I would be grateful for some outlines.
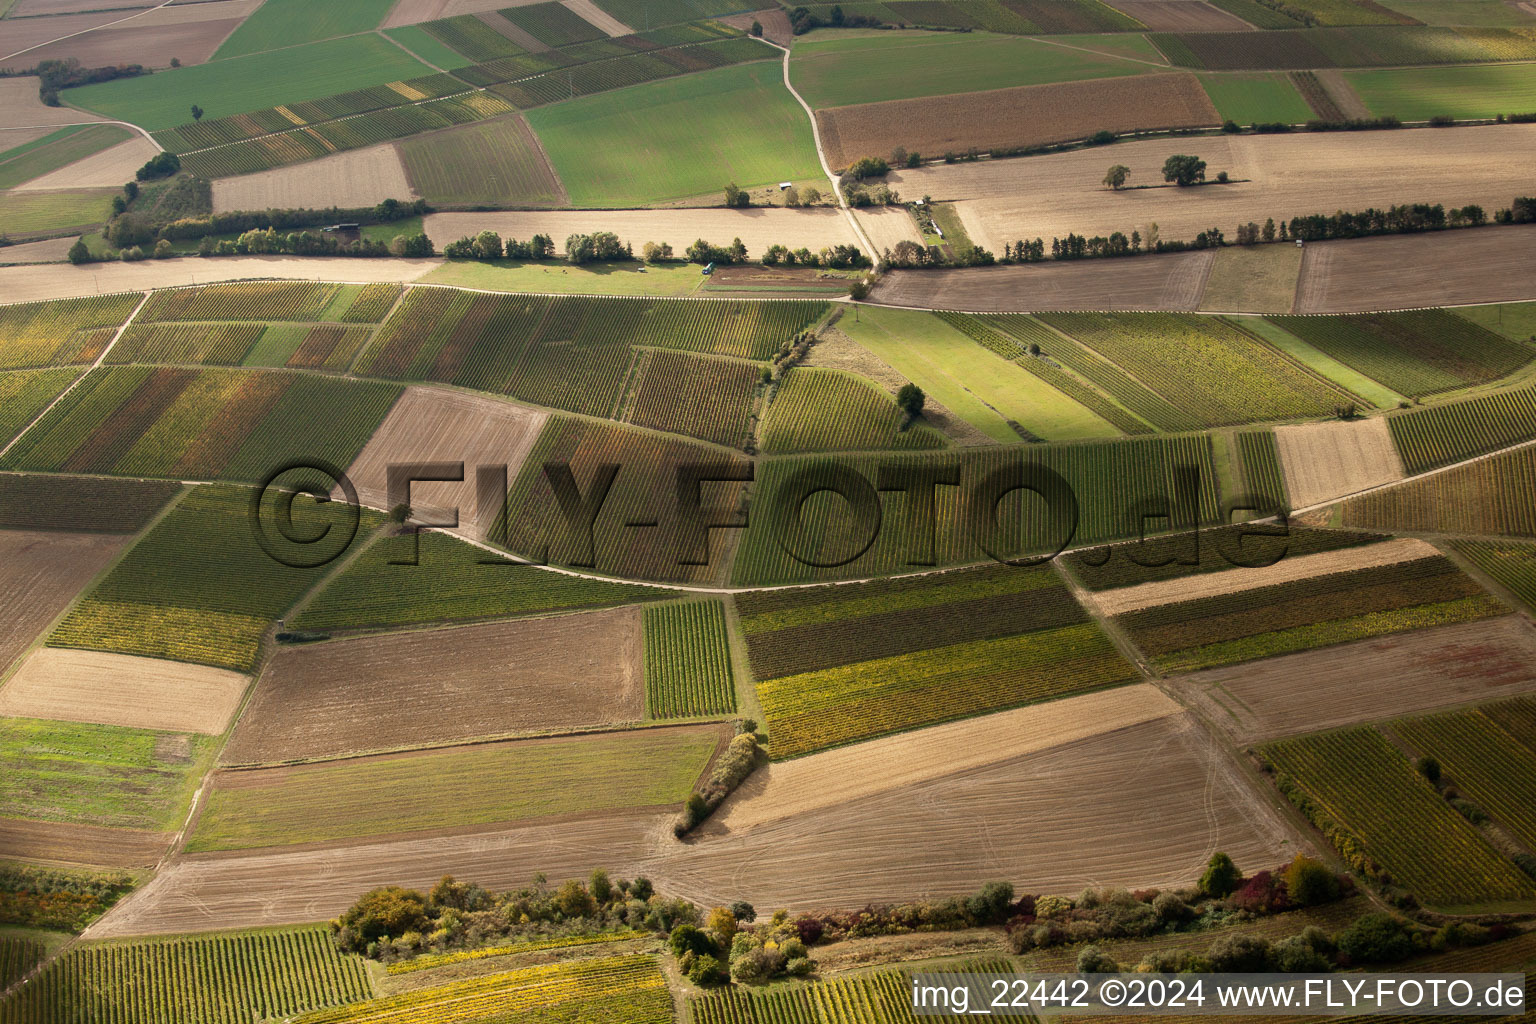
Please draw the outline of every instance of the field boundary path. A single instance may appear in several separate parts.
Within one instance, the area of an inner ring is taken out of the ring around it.
[[[840,209],[853,230],[857,239],[862,242],[871,259],[874,271],[880,270],[881,257],[852,211],[842,191],[840,175],[835,174],[827,162],[814,110],[792,85],[790,73],[790,49],[759,37],[760,42],[782,51],[782,77],[786,89],[805,111],[810,122],[814,145],[823,171],[832,184]]]
[[[82,382],[92,372],[102,366],[107,356],[118,341],[153,295],[153,291],[145,291],[137,305],[115,332],[95,361],[84,369],[75,380],[24,426],[0,451],[0,457],[4,457],[14,445]]]

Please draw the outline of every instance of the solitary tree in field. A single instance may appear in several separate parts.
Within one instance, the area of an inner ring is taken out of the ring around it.
[[[1223,852],[1216,852],[1211,857],[1199,883],[1201,891],[1209,896],[1220,898],[1229,895],[1236,890],[1242,879],[1242,874],[1228,855]]]
[[[899,389],[896,398],[897,404],[909,421],[920,415],[925,403],[925,395],[922,389],[914,383],[908,382]]]
[[[199,122],[204,113],[203,109],[194,103],[191,107],[191,113],[194,120]]]
[[[1196,156],[1188,155],[1174,155],[1167,158],[1163,167],[1164,180],[1182,186],[1189,186],[1199,182],[1203,182],[1205,177],[1206,162]]]
[[[1118,190],[1125,185],[1130,169],[1122,164],[1115,164],[1110,167],[1103,180],[1103,184],[1113,190]]]

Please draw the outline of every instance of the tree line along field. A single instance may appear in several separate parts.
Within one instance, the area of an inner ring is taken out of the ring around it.
[[[374,836],[429,832],[581,814],[617,813],[638,808],[660,809],[679,806],[698,781],[724,734],[720,725],[648,728],[597,734],[472,745],[268,769],[221,771],[207,784],[206,803],[185,847],[190,852],[264,848]]]
[[[644,609],[644,668],[647,716],[655,719],[729,715],[737,709],[724,606],[719,598],[650,605]]]
[[[1529,898],[1536,894],[1536,885],[1463,818],[1380,732],[1366,725],[1273,743],[1260,748],[1261,755],[1275,767],[1281,789],[1296,803],[1353,867],[1372,877],[1386,874],[1431,906],[1453,907]]]
[[[882,388],[863,378],[839,370],[798,366],[789,372],[773,393],[762,430],[762,450],[771,453],[791,453],[815,451],[849,451],[882,449],[919,450],[946,447],[946,443],[941,433],[921,422],[906,423],[906,417]]]
[[[1342,515],[1344,525],[1432,533],[1536,537],[1536,448],[1528,446],[1426,477],[1345,500]]]
[[[1267,319],[1320,351],[1405,396],[1419,398],[1503,378],[1536,359],[1530,349],[1446,310],[1423,310],[1405,313],[1382,313],[1335,316],[1272,316]]]
[[[995,565],[977,569],[840,586],[740,594],[737,603],[774,757],[779,759],[949,720],[1131,682],[1137,676],[1049,567],[1026,569]]]
[[[798,522],[793,518],[771,526],[792,510],[781,507],[800,473],[819,483],[850,469],[874,485],[882,466],[918,470],[957,466],[960,485],[935,487],[935,541],[928,564],[961,565],[986,561],[991,557],[981,545],[988,530],[971,529],[972,509],[960,496],[993,473],[1040,466],[1062,476],[1076,502],[1077,519],[1069,545],[1095,544],[1140,534],[1136,509],[1146,501],[1171,500],[1180,493],[1174,473],[1180,466],[1199,473],[1199,492],[1173,514],[1187,526],[1219,522],[1220,494],[1210,438],[1202,434],[1061,445],[962,450],[940,453],[800,456],[767,460],[758,466],[752,501],[753,526],[743,532],[730,577],[736,586],[752,586],[868,577],[924,568],[912,559],[918,540],[906,515],[906,498],[896,490],[880,493],[881,518],[875,534],[836,495],[816,494],[804,502]],[[1054,549],[1066,529],[1041,498],[1014,491],[997,504],[997,530],[988,542],[995,553],[1012,558]],[[792,556],[781,541],[788,536],[803,557]]]
[[[0,760],[5,770],[0,788],[7,818],[171,833],[179,826],[215,750],[214,738],[208,736],[39,719],[0,717]]]
[[[616,1024],[666,1024],[674,1020],[673,1001],[656,955],[639,953],[556,962],[421,988],[349,1006],[317,1011],[297,1018],[294,1024],[427,1024],[440,1021],[515,1020],[522,1024],[565,1024],[569,1022],[601,1021]]]
[[[657,348],[761,361],[770,358],[784,342],[825,315],[826,303],[788,300],[762,301],[634,299],[481,294],[425,287],[412,289],[361,359],[359,373],[396,380],[432,380],[510,396],[566,411],[602,417],[614,416],[623,395],[636,348]],[[673,429],[686,433],[719,431],[719,416],[707,406],[693,410],[678,396],[664,417]],[[655,394],[645,407],[651,417],[662,417]]]
[[[273,371],[133,366],[96,369],[19,439],[0,463],[3,469],[258,482],[294,457],[322,458],[339,467],[350,463],[402,391],[397,385]]]
[[[0,306],[0,369],[32,368],[93,362],[110,341],[113,330],[127,319],[143,297],[137,292],[115,295]]]
[[[1213,71],[1282,70],[1466,63],[1470,64],[1527,60],[1536,55],[1536,30],[1528,28],[1457,28],[1368,26],[1299,29],[1261,32],[1154,33],[1147,36],[1174,66]]]
[[[1443,556],[1435,555],[1389,564],[1146,608],[1117,615],[1114,621],[1158,670],[1173,673],[1233,664],[1385,634],[1506,614],[1509,609]]]
[[[246,1024],[254,1018],[279,1018],[329,1006],[358,1002],[370,996],[370,986],[362,957],[337,953],[325,927],[316,927],[208,934],[166,939],[78,943],[49,963],[35,979],[0,1000],[0,1022],[7,1024],[50,1024],[57,1021],[130,1021],[136,1024]]]
[[[1521,443],[1536,435],[1536,386],[1519,388],[1389,415],[1386,422],[1405,469],[1409,474],[1418,474]]]
[[[258,545],[251,523],[252,490],[235,487],[195,487],[81,599],[47,639],[50,646],[106,650],[249,671],[257,662],[262,640],[273,620],[324,576],[324,568],[294,568],[279,562]],[[313,531],[329,527],[344,535],[351,515],[360,515],[362,524],[375,525],[380,518],[335,501],[323,505],[299,500],[293,504],[294,529]]]
[[[28,475],[0,473],[0,529],[27,530],[64,530],[112,533],[134,533],[143,528],[182,488],[177,483]]]
[[[324,631],[343,631],[515,617],[565,610],[578,610],[665,599],[676,592],[656,587],[603,581],[554,572],[501,559],[447,534],[429,530],[421,535],[416,548],[411,537],[381,537],[327,583],[291,620],[297,629]]]
[[[1536,610],[1536,546],[1516,543],[1496,543],[1458,540],[1451,543],[1452,549],[1497,583],[1507,589],[1530,609]]]

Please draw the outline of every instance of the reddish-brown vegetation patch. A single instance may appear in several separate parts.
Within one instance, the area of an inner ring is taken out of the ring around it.
[[[1175,73],[1032,86],[823,109],[816,114],[828,162],[838,169],[867,154],[888,154],[898,146],[927,155],[1000,147],[1039,145],[1082,138],[1100,130],[1123,131],[1214,125],[1221,119],[1194,75]]]
[[[254,763],[333,756],[364,751],[454,743],[477,738],[634,722],[644,716],[639,609],[622,608],[601,612],[354,639],[281,650],[267,668],[223,758],[226,763]]]

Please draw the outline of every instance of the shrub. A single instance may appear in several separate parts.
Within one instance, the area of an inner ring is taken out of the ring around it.
[[[1320,861],[1298,854],[1285,870],[1284,882],[1288,896],[1292,904],[1305,907],[1330,902],[1339,898],[1341,891],[1340,882],[1333,872]]]
[[[1242,879],[1241,873],[1228,855],[1223,852],[1216,852],[1211,856],[1199,882],[1200,891],[1206,895],[1218,898],[1225,897],[1235,892]]]
[[[1218,939],[1210,948],[1208,955],[1213,970],[1220,972],[1237,972],[1244,973],[1261,972],[1267,970],[1270,962],[1271,948],[1268,941],[1260,937],[1243,934],[1227,934]]]
[[[977,924],[993,924],[1000,923],[1006,919],[1008,909],[1013,900],[1013,887],[1009,882],[996,881],[985,884],[980,892],[967,899],[967,910]]]
[[[1327,972],[1331,966],[1329,960],[1302,936],[1296,935],[1283,940],[1275,945],[1272,951],[1274,966],[1279,971],[1287,973]]]
[[[68,250],[67,257],[70,263],[77,265],[92,262],[92,257],[89,248],[82,239],[77,239]]]
[[[333,924],[339,935],[348,934],[350,941],[344,943],[338,939],[337,945],[345,952],[362,952],[368,943],[389,935],[398,935],[424,927],[428,921],[426,898],[421,892],[397,886],[389,886],[370,891],[344,912]]]
[[[1076,960],[1076,972],[1081,973],[1117,973],[1120,968],[1118,963],[1096,945],[1091,944],[1083,947]]]
[[[888,163],[884,158],[873,156],[865,156],[853,162],[848,169],[847,174],[856,180],[863,180],[869,178],[883,177],[889,173],[890,167]]]
[[[1340,952],[1349,958],[1351,964],[1380,964],[1400,962],[1416,951],[1412,933],[1405,921],[1387,912],[1376,912],[1364,915],[1338,936],[1337,944]]]
[[[173,153],[162,151],[139,168],[136,174],[136,180],[141,181],[154,180],[172,175],[180,171],[181,165],[180,159]]]
[[[1438,784],[1441,778],[1442,770],[1440,764],[1435,758],[1429,756],[1419,757],[1416,763],[1419,771],[1425,778],[1433,784]],[[1407,407],[1407,403],[1400,403],[1400,407]]]
[[[691,924],[681,924],[674,928],[669,935],[669,946],[675,956],[681,957],[689,951],[699,955],[713,955],[720,951],[707,932]]]

